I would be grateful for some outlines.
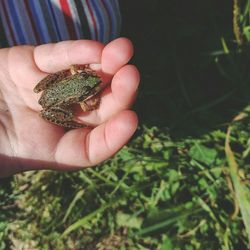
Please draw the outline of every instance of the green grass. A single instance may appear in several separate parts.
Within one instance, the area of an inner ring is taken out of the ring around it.
[[[135,44],[135,55],[133,61],[141,71],[142,79],[138,97],[135,107],[140,119],[140,126],[130,143],[111,159],[97,167],[73,173],[61,173],[50,171],[29,172],[1,183],[0,194],[0,249],[8,249],[11,245],[18,246],[22,244],[28,249],[138,249],[142,250],[197,249],[250,249],[250,243],[250,118],[249,114],[250,86],[250,1],[241,1],[240,11],[238,17],[233,17],[233,1],[157,1],[145,0],[143,6],[132,1],[122,1],[124,26],[123,34],[131,38]],[[238,40],[242,36],[242,44]]]

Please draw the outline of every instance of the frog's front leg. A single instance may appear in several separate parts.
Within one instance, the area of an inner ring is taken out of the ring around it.
[[[72,76],[73,75],[74,75],[78,73],[83,73],[83,72],[89,75],[96,76],[96,72],[90,68],[90,65],[88,64],[82,65],[75,64],[71,65],[69,70]]]
[[[41,111],[41,117],[46,120],[57,125],[67,128],[78,128],[85,127],[85,125],[74,121],[73,120],[74,115],[71,109],[68,108],[70,107],[58,106],[54,106],[52,107],[51,107]]]
[[[81,102],[80,101],[80,105],[83,111],[86,112],[94,110],[98,108],[100,104],[100,99],[101,99],[99,95],[100,94],[96,95],[88,99]]]

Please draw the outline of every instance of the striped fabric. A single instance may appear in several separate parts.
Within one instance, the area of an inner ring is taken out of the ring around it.
[[[0,17],[1,21],[0,26],[0,33],[1,47],[11,46],[24,44],[35,45],[72,39],[88,39],[97,40],[106,43],[119,35],[121,23],[121,19],[118,0],[0,0]]]

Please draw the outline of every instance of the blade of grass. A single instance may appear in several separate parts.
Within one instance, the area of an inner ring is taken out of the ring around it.
[[[124,183],[126,182],[124,182],[127,177],[128,176],[130,172],[128,171],[127,171],[122,178],[118,183],[110,194],[109,197],[110,197],[114,196],[117,191],[122,186],[126,188],[128,188],[128,186]]]
[[[250,0],[248,0],[245,5],[245,6],[243,13],[243,17],[245,21],[247,17],[250,13]]]
[[[84,190],[79,190],[70,204],[63,219],[63,223],[66,221],[73,208],[78,200],[83,196],[84,192]]]
[[[237,44],[240,45],[244,44],[243,43],[243,37],[241,32],[240,21],[240,7],[239,0],[234,0],[233,3],[233,29]]]
[[[94,185],[94,184],[91,178],[88,177],[83,171],[79,171],[79,177],[87,183],[92,186]]]
[[[203,209],[207,212],[209,213],[210,217],[215,223],[216,227],[218,228],[219,236],[219,240],[221,240],[222,245],[222,249],[224,250],[228,250],[230,249],[228,243],[228,231],[223,229],[218,219],[213,211],[209,206],[202,198],[198,197],[198,201]],[[222,240],[223,238],[223,242]]]
[[[196,208],[198,209],[194,209],[188,210],[184,212],[171,215],[170,215],[168,219],[162,221],[146,227],[144,228],[143,228],[136,233],[136,235],[141,236],[146,234],[153,233],[156,231],[160,230],[170,225],[171,225],[176,222],[180,221],[180,220],[185,218],[191,215],[193,215],[201,211],[201,208]]]
[[[62,238],[68,235],[68,234],[82,226],[83,226],[96,216],[100,213],[101,213],[106,209],[110,206],[109,205],[105,205],[97,209],[93,212],[85,216],[81,219],[77,221],[71,225],[65,230],[61,236],[61,238]]]
[[[195,160],[193,158],[192,160],[191,164],[192,163],[197,167],[203,171],[202,173],[211,181],[214,182],[216,181],[214,177],[211,175],[209,171],[204,171],[205,169],[205,167],[201,164]]]
[[[88,170],[92,175],[101,180],[105,183],[109,185],[114,186],[114,183],[103,176],[96,171],[90,168]]]
[[[228,128],[225,143],[225,151],[227,159],[229,165],[229,169],[234,188],[235,192],[236,199],[239,205],[240,210],[242,215],[243,222],[245,226],[248,238],[249,244],[250,242],[250,193],[246,185],[242,184],[238,173],[239,171],[239,167],[236,160],[235,156],[230,146],[230,138],[232,127],[232,123]],[[247,115],[244,113],[240,114],[234,118],[233,122],[238,121],[244,118]]]
[[[229,54],[230,52],[230,50],[229,50],[225,40],[224,37],[222,37],[220,38],[222,46],[224,53],[225,54]]]

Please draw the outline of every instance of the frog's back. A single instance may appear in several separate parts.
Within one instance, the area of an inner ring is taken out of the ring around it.
[[[77,74],[70,76],[50,86],[45,90],[44,91],[39,101],[40,104],[44,107],[49,107],[51,106],[64,104],[71,105],[69,104],[75,103],[84,99],[88,96],[89,91],[94,87],[95,87],[94,83],[95,77],[84,74]]]

